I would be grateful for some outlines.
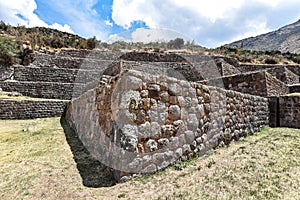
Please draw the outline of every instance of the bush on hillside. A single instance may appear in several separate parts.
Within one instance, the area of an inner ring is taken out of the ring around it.
[[[6,67],[10,66],[19,62],[19,60],[18,58],[20,53],[20,49],[19,49],[17,44],[14,39],[8,36],[2,35],[0,35],[0,65],[2,65]]]

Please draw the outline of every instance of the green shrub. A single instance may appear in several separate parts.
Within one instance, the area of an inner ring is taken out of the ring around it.
[[[8,36],[2,35],[0,35],[0,65],[6,66],[6,67],[10,66],[19,62],[19,59],[18,59],[20,52],[20,50],[14,39]]]

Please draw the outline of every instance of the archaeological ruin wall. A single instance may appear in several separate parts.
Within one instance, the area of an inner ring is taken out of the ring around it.
[[[3,82],[0,82],[0,87],[3,91],[10,92],[18,92],[25,96],[37,98],[51,99],[55,99],[70,100],[74,95],[74,97],[78,96],[82,93],[81,92],[80,88],[84,88],[86,86],[83,84],[76,84],[70,83],[48,82],[38,82],[24,81],[20,82],[16,81],[7,81]],[[74,90],[74,87],[78,88],[76,89],[78,90]]]
[[[177,161],[196,156],[202,155],[212,149],[253,133],[259,131],[261,127],[269,124],[268,100],[265,98],[209,86],[165,76],[153,75],[134,70],[126,70],[115,76],[103,75],[97,87],[88,91],[81,96],[71,101],[67,107],[66,118],[69,124],[75,131],[89,152],[101,162],[112,169],[117,180],[122,181],[123,177],[138,173],[151,173],[164,168]]]
[[[269,116],[270,122],[270,126],[273,127],[285,127],[296,128],[300,128],[300,97],[299,95],[295,95],[293,96],[287,96],[273,97],[269,97],[269,102],[270,118]]]
[[[300,93],[300,84],[293,84],[295,85],[291,85],[287,86],[289,87],[289,93]]]
[[[67,101],[53,100],[27,100],[5,99],[0,99],[0,119],[2,120],[13,119],[28,119],[39,118],[56,117],[60,117],[62,114],[66,105]]]
[[[201,81],[199,82],[207,85],[211,85],[215,83],[213,82],[219,81],[223,83],[225,89],[230,90],[238,91],[239,92],[249,94],[266,97],[269,96],[277,96],[284,95],[289,93],[289,89],[287,85],[279,80],[275,77],[265,71],[256,71],[258,72],[253,72],[240,74],[229,76],[227,76],[215,79],[205,81]]]

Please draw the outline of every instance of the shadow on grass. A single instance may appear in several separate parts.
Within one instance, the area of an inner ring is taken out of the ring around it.
[[[115,181],[113,177],[104,165],[97,160],[93,158],[77,136],[75,132],[68,125],[63,115],[60,120],[61,126],[63,127],[66,138],[67,141],[73,154],[73,157],[77,165],[77,168],[80,174],[83,181],[83,185],[87,187],[97,188],[102,187],[108,187],[114,185]]]

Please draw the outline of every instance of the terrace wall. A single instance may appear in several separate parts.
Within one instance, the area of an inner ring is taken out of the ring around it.
[[[0,99],[0,119],[2,120],[13,119],[27,119],[38,118],[57,117],[61,116],[67,103],[67,101],[51,100],[22,100],[4,99]]]

